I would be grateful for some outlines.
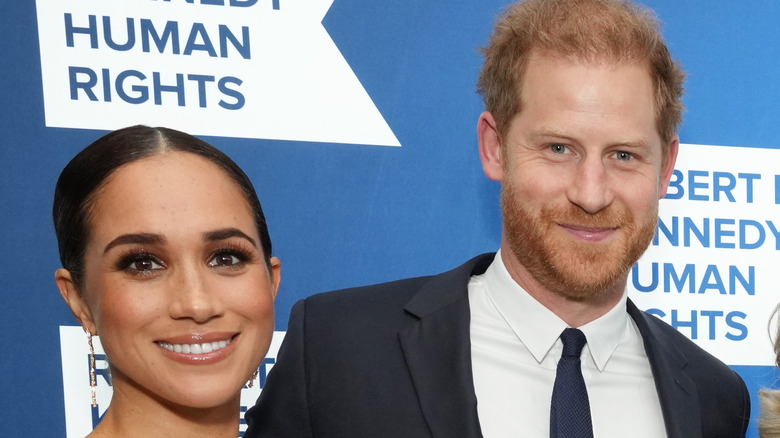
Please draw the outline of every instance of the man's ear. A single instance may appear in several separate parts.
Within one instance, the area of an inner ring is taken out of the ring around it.
[[[484,172],[488,178],[498,181],[502,180],[503,174],[501,141],[493,115],[490,112],[486,111],[480,115],[478,123],[478,130],[479,150]]]
[[[55,272],[55,280],[58,288],[63,298],[76,318],[80,323],[84,329],[93,335],[98,335],[96,326],[90,309],[83,295],[74,282],[71,273],[62,267]]]
[[[662,198],[666,195],[669,185],[671,177],[674,171],[679,148],[679,137],[675,134],[670,143],[667,156],[662,165],[659,190],[660,194],[660,198]]]

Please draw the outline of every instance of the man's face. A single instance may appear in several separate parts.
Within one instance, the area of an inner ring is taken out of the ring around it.
[[[550,56],[533,56],[529,62],[523,87],[521,111],[512,120],[501,150],[502,205],[504,218],[504,241],[514,262],[545,289],[575,301],[598,300],[623,289],[627,273],[649,244],[656,230],[658,201],[665,193],[676,153],[677,139],[673,141],[671,158],[664,163],[661,139],[656,128],[653,98],[653,85],[645,64],[612,65],[605,63],[588,63]]]

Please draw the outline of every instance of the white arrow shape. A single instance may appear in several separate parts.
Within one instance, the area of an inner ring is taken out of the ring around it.
[[[47,126],[95,129],[113,129],[137,123],[167,126],[200,135],[374,145],[401,146],[394,134],[321,23],[334,0],[261,0],[188,2],[184,0],[37,0],[38,20],[46,120]]]

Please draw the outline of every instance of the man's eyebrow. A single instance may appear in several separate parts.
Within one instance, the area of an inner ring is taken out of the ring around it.
[[[636,148],[644,148],[648,146],[648,142],[643,139],[626,139],[626,140],[616,143],[616,145],[631,147]]]
[[[104,250],[104,254],[114,247],[126,244],[147,244],[147,245],[164,243],[165,239],[162,235],[150,233],[137,233],[133,234],[125,234],[116,238],[107,244]]]
[[[553,128],[545,127],[543,128],[533,129],[528,133],[532,137],[558,137],[567,139],[571,139],[573,137],[566,135],[563,131]]]
[[[563,131],[552,128],[540,128],[542,129],[534,130],[529,134],[533,137],[551,137],[564,139],[577,142],[576,138],[563,132]],[[624,138],[626,139],[611,143],[616,146],[624,145],[623,146],[640,148],[648,146],[648,142],[642,138]]]
[[[224,240],[233,237],[239,237],[245,239],[250,242],[254,246],[259,248],[257,242],[249,236],[240,230],[236,228],[226,228],[224,229],[214,230],[203,233],[203,237],[205,241],[213,241]]]

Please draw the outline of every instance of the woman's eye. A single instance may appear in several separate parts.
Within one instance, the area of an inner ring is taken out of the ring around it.
[[[141,271],[148,271],[158,269],[162,269],[161,265],[150,259],[146,259],[144,260],[139,260],[131,263],[131,267],[136,270]]]
[[[550,148],[553,153],[559,154],[563,154],[567,153],[568,149],[566,145],[560,144],[554,144],[550,145]]]
[[[221,254],[216,254],[208,261],[208,265],[212,267],[232,267],[238,265],[244,261],[236,255],[227,253],[223,253]]]
[[[137,255],[133,255],[124,259],[119,265],[120,270],[127,270],[138,273],[150,273],[153,271],[164,269],[164,267],[162,263],[154,258],[144,254]]]

